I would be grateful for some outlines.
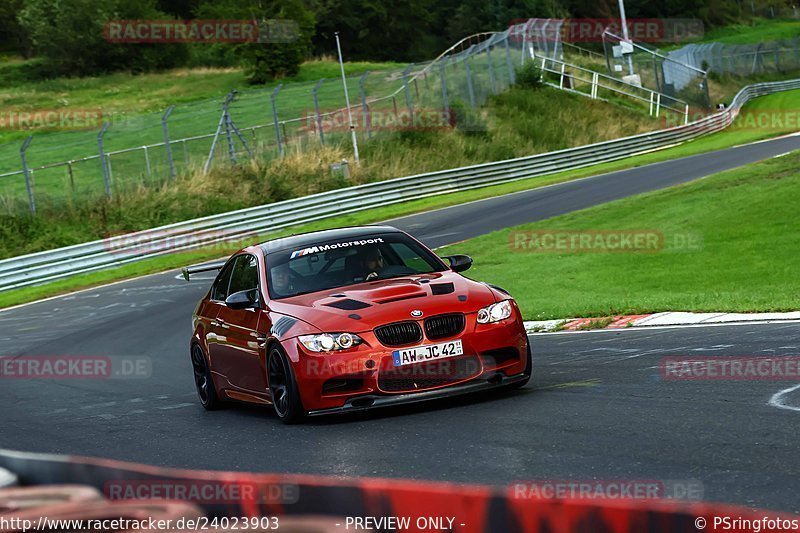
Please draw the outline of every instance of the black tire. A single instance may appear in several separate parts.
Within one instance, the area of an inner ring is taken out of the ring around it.
[[[218,409],[222,406],[222,402],[218,397],[215,389],[207,359],[202,349],[198,344],[193,344],[191,351],[191,360],[193,368],[194,378],[197,393],[202,406],[209,411]]]
[[[527,346],[527,358],[526,368],[524,372],[525,379],[514,383],[508,386],[508,390],[514,390],[522,388],[529,383],[532,373],[532,354],[530,344],[530,340]]]
[[[294,424],[303,420],[306,414],[302,405],[297,384],[293,374],[291,366],[280,347],[273,345],[270,349],[267,362],[268,383],[275,413],[284,424]]]

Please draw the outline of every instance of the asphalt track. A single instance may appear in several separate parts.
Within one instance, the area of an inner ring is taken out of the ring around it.
[[[683,382],[661,380],[657,366],[663,356],[736,355],[800,355],[800,324],[734,325],[680,329],[637,329],[533,336],[535,371],[531,384],[520,392],[438,402],[344,417],[316,419],[304,425],[288,427],[279,423],[268,408],[238,406],[207,414],[196,401],[187,350],[191,312],[209,284],[202,279],[186,286],[173,271],[103,287],[0,312],[0,354],[5,357],[71,355],[149,357],[153,374],[143,379],[75,381],[0,379],[0,448],[97,456],[175,467],[392,477],[501,484],[522,480],[676,480],[702,484],[704,499],[800,512],[797,443],[800,389],[778,397],[783,408],[769,404],[774,395],[797,385],[793,381]],[[508,226],[541,219],[634,194],[674,185],[800,148],[800,137],[789,137],[608,174],[394,220],[392,224],[408,230],[431,246],[448,244]]]

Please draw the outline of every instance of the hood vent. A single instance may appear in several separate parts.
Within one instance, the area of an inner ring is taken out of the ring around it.
[[[436,284],[430,284],[431,290],[433,295],[439,295],[450,294],[454,292],[454,283],[440,283]]]
[[[370,304],[351,299],[344,299],[329,303],[323,305],[343,310],[353,311],[366,308],[371,306]]]
[[[423,292],[419,292],[421,293],[416,293],[408,294],[397,296],[384,298],[376,300],[377,303],[384,304],[391,303],[404,300],[416,298],[421,298],[427,296],[427,294]]]

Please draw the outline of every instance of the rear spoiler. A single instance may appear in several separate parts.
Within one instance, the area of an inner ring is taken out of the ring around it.
[[[222,263],[204,265],[193,267],[186,267],[182,269],[182,273],[185,280],[188,282],[190,281],[190,276],[197,273],[203,272],[220,270],[225,264],[225,262],[220,262]]]

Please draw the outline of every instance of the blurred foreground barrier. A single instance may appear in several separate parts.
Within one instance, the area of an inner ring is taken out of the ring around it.
[[[119,488],[134,499],[103,504],[92,503],[85,507],[100,515],[113,508],[115,512],[150,512],[173,516],[193,514],[190,504],[200,506],[210,519],[216,518],[223,529],[235,529],[234,524],[222,518],[255,517],[259,520],[280,520],[280,530],[299,531],[332,531],[331,522],[340,531],[358,529],[417,531],[442,529],[469,532],[541,532],[666,533],[697,532],[699,523],[712,525],[715,516],[736,517],[740,519],[759,520],[766,516],[776,520],[798,520],[796,516],[724,505],[657,500],[568,499],[526,498],[515,497],[515,490],[481,486],[380,479],[337,479],[318,476],[282,474],[257,474],[169,469],[108,460],[15,452],[0,450],[0,465],[17,473],[23,484],[79,483],[93,486],[108,496]],[[175,497],[177,489],[192,490],[193,498],[183,506],[165,501],[161,507],[151,501],[157,488],[165,496]],[[385,521],[389,517],[410,519],[407,527],[392,526]],[[318,524],[317,529],[287,526],[304,522]],[[147,502],[135,502],[136,494],[152,498]],[[273,530],[266,521],[258,530]],[[354,527],[359,518],[365,528]],[[230,494],[238,494],[242,499],[232,500]],[[365,523],[367,518],[384,521]],[[437,521],[452,518],[455,523]],[[310,522],[309,516],[319,517]]]
[[[83,503],[100,501],[104,499],[102,494],[96,489],[92,487],[79,485],[49,485],[45,486],[19,487],[0,489],[0,514],[16,513],[33,509],[50,506],[74,503],[78,504]]]
[[[13,486],[17,484],[17,476],[7,470],[0,468],[0,488],[8,487]]]
[[[727,109],[685,125],[579,147],[514,159],[405,177],[326,192],[304,197],[182,222],[148,230],[53,250],[0,260],[0,291],[44,283],[80,274],[116,267],[161,255],[250,238],[267,232],[364,210],[432,196],[473,189],[566,171],[617,160],[670,146],[724,129],[732,123],[745,103],[755,97],[782,91],[800,88],[800,79],[749,85],[739,91]]]

